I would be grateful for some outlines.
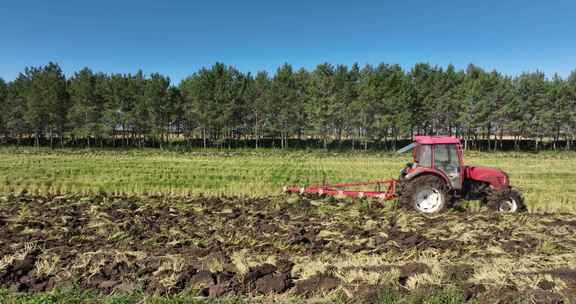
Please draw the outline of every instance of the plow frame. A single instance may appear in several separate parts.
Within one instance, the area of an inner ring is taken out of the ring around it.
[[[282,192],[289,193],[299,193],[297,194],[312,193],[321,195],[336,196],[344,196],[360,198],[369,197],[373,197],[382,200],[392,200],[396,198],[396,192],[397,180],[393,179],[386,180],[380,180],[364,182],[344,183],[340,183],[331,185],[327,184],[321,185],[313,185],[305,187],[284,187]],[[345,188],[364,186],[369,186],[371,185],[376,185],[379,189],[381,185],[387,185],[387,191],[354,190],[350,190]]]

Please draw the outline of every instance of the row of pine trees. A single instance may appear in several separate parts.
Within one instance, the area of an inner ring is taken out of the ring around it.
[[[395,142],[419,134],[459,136],[467,142],[488,141],[488,149],[498,149],[504,140],[516,143],[527,139],[533,141],[537,150],[543,142],[556,149],[573,149],[576,129],[576,71],[566,78],[546,75],[540,72],[526,73],[513,77],[469,65],[465,71],[419,63],[409,70],[390,64],[358,66],[321,64],[312,70],[295,69],[289,64],[281,65],[272,76],[266,72],[244,73],[231,66],[220,63],[200,70],[175,85],[167,76],[156,74],[106,74],[85,68],[67,78],[57,64],[51,63],[44,66],[26,68],[14,81],[6,82],[0,79],[0,142],[45,144],[53,147],[62,145],[93,146],[108,144],[115,146],[163,146],[176,142],[192,144],[207,147],[238,141],[249,142],[251,146],[258,147],[271,140],[277,147],[288,148],[295,142],[313,140],[326,148],[334,143],[347,142],[358,148],[366,148],[380,142]]]

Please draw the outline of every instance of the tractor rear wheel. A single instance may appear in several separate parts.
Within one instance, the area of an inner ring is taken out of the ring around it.
[[[430,214],[435,214],[443,212],[450,207],[451,199],[445,182],[438,177],[431,175],[425,175],[423,176],[417,177],[407,183],[403,188],[399,198],[401,206],[409,207],[412,209],[421,213]]]
[[[491,193],[487,198],[487,204],[488,208],[494,211],[504,213],[524,212],[528,210],[524,202],[523,196],[519,190],[515,188],[508,188],[506,189],[496,190]]]

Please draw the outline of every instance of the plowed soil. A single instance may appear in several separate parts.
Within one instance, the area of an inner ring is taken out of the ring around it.
[[[425,293],[431,290],[456,290],[467,300],[493,303],[521,299],[545,303],[576,301],[576,217],[572,214],[537,214],[503,215],[485,212],[453,212],[433,217],[426,217],[375,202],[306,199],[297,197],[272,197],[265,199],[234,197],[191,197],[187,198],[99,196],[35,196],[25,195],[0,197],[0,287],[15,292],[49,291],[57,287],[75,286],[107,293],[127,293],[172,294],[193,292],[206,297],[239,296],[297,297],[302,299],[340,297],[354,301],[372,301],[382,290],[399,294]]]

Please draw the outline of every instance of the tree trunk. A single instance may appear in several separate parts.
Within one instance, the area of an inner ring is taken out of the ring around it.
[[[388,140],[387,133],[388,135],[388,128],[385,129],[384,138],[384,146],[386,151],[389,151]]]
[[[203,138],[203,148],[206,149],[207,147],[206,131],[206,129],[207,128],[203,127],[202,132],[203,136],[202,134]]]
[[[491,125],[492,124],[488,123],[487,128],[487,151],[490,151],[491,149]]]
[[[498,135],[498,140],[497,151],[503,151],[503,141],[504,131],[504,127],[501,127],[499,137]]]
[[[398,136],[399,130],[398,128],[395,128],[394,133],[393,146],[393,150],[396,151],[397,149]]]
[[[464,150],[467,150],[468,148],[468,142],[469,132],[469,128],[467,131],[467,134],[464,135]]]
[[[557,142],[559,141],[561,128],[560,129],[560,125],[558,125],[557,128],[556,137],[555,135],[554,142],[554,151],[558,150],[557,149]]]
[[[258,149],[259,147],[259,142],[258,125],[258,114],[256,111],[255,116],[255,124],[254,128],[255,138],[255,148]]]
[[[228,150],[232,150],[231,149],[232,140],[234,140],[234,138],[232,130],[231,129],[228,133],[227,131],[228,135],[227,134],[228,141],[227,139],[228,146]]]
[[[51,127],[50,130],[49,134],[50,138],[50,148],[53,149],[53,131]]]
[[[364,149],[365,153],[367,151],[368,143],[368,133],[367,131],[363,132],[365,133],[364,136]]]

